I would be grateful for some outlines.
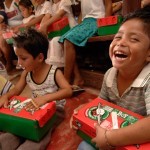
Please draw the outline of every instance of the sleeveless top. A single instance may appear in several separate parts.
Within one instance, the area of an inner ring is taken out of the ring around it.
[[[55,79],[55,75],[57,70],[57,67],[53,65],[52,65],[45,79],[42,83],[39,84],[34,81],[32,77],[32,73],[31,72],[27,73],[26,80],[27,83],[29,87],[32,91],[32,98],[36,98],[38,96],[42,96],[46,94],[52,93],[58,91],[59,87],[58,87]],[[58,100],[60,101],[56,101],[56,105],[58,106],[59,105],[60,107],[64,107],[64,106],[66,102],[65,100]]]

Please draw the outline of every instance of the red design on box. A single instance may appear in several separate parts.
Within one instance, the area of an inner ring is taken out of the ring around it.
[[[104,26],[113,25],[117,24],[118,20],[118,16],[108,16],[110,17],[101,18],[97,19],[97,23],[98,27]]]

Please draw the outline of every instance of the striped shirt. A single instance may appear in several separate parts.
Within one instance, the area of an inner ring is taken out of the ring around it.
[[[117,69],[113,67],[108,70],[105,75],[104,78],[101,90],[99,97],[122,107],[139,114],[144,116],[150,114],[150,63],[148,63],[143,69],[138,76],[133,82],[130,87],[127,88],[124,93],[120,96],[117,88]]]
[[[13,84],[2,76],[0,74],[0,96],[1,96],[6,93],[12,88],[14,87]]]

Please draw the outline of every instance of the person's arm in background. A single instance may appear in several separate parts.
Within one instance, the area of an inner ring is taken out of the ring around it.
[[[38,23],[40,23],[43,18],[45,15],[43,14],[39,16],[37,17],[36,17],[27,23],[22,26],[24,27],[29,27],[33,26]]]
[[[113,15],[112,14],[112,0],[104,0],[105,10],[105,17]]]
[[[62,8],[58,13],[51,17],[49,17],[49,19],[45,22],[46,21],[42,21],[40,25],[40,31],[42,32],[43,30],[44,33],[47,32],[47,28],[54,22],[62,18],[66,13]],[[42,19],[45,20],[45,17],[47,17],[48,14],[49,15],[48,13],[47,15],[46,14],[44,18]]]

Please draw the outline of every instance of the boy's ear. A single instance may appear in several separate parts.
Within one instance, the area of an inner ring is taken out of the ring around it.
[[[41,61],[45,60],[44,59],[44,57],[43,53],[41,53],[38,55],[38,59]]]

